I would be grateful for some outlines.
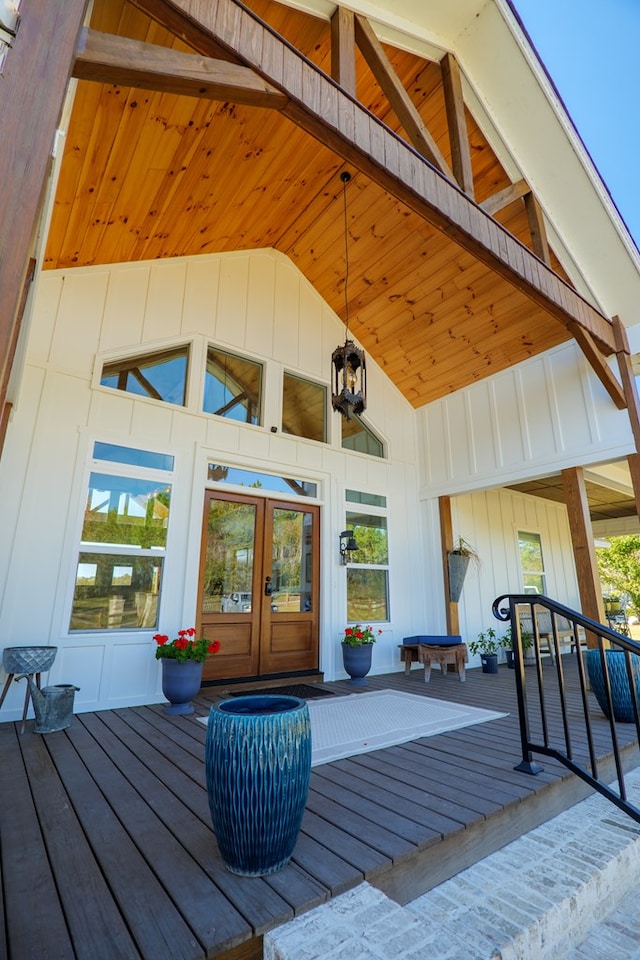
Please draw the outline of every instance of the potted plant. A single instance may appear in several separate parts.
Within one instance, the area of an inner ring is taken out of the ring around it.
[[[486,630],[478,634],[477,639],[469,643],[468,647],[470,652],[474,655],[480,654],[483,673],[496,674],[498,671],[498,651],[500,644],[495,629],[491,627]]]
[[[162,661],[162,690],[170,705],[165,709],[166,713],[177,715],[191,714],[194,709],[190,702],[201,687],[203,667],[207,655],[217,653],[220,648],[220,641],[208,641],[203,638],[195,639],[196,630],[192,627],[178,631],[177,637],[170,641],[168,635],[155,634],[153,638],[156,642],[155,658]]]
[[[451,603],[459,601],[467,571],[470,563],[480,564],[479,556],[474,548],[460,536],[454,548],[449,552],[447,559],[449,579],[449,596]]]
[[[498,639],[499,646],[505,650],[507,667],[514,670],[515,666],[511,626],[510,624],[506,630],[504,635]],[[533,645],[533,635],[529,632],[525,631],[521,631],[520,636],[525,662],[529,659],[528,654]]]
[[[371,668],[372,648],[377,639],[376,634],[371,626],[365,626],[355,623],[354,627],[345,627],[342,643],[343,661],[345,671],[350,675],[350,685],[362,686],[366,684],[365,678]],[[381,634],[383,630],[377,629],[377,635]]]

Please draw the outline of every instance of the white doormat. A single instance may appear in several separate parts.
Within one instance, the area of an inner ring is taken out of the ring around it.
[[[401,692],[382,690],[308,702],[312,734],[312,766],[418,739],[503,717],[507,714]],[[204,717],[200,721],[207,723],[208,718]]]

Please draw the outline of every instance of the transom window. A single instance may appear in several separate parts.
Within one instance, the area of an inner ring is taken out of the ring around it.
[[[104,365],[100,383],[105,386],[172,404],[184,406],[186,401],[186,390],[189,349],[186,345],[155,353],[117,360]]]
[[[342,432],[342,448],[349,450],[382,458],[385,458],[384,444],[376,435],[356,414],[349,420],[341,416]]]
[[[288,434],[322,442],[326,442],[327,409],[327,392],[326,387],[293,375],[286,372],[283,377],[283,391],[282,432]]]
[[[209,346],[207,353],[207,360],[204,387],[203,411],[209,413],[246,423],[261,424],[262,394],[262,365],[258,363]]]

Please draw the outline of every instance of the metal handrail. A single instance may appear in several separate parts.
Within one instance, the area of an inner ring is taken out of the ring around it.
[[[506,594],[497,598],[492,605],[493,615],[502,622],[510,621],[515,670],[522,753],[522,760],[514,769],[530,774],[537,774],[544,769],[532,759],[534,753],[552,756],[634,819],[640,823],[640,809],[628,800],[624,779],[624,772],[616,728],[615,696],[612,689],[607,650],[611,649],[623,652],[626,668],[627,694],[631,704],[637,737],[640,742],[640,716],[637,685],[640,681],[640,669],[637,661],[635,673],[632,657],[640,655],[640,644],[544,595]],[[590,713],[590,687],[581,644],[581,631],[590,636],[589,647],[599,651],[604,701],[602,708],[608,719],[618,786],[618,792],[599,777]],[[559,636],[568,632],[564,626],[558,627],[558,617],[568,622],[576,651],[582,706],[589,756],[589,766],[583,766],[575,760],[571,740],[571,725],[566,699],[566,690]],[[564,751],[550,744],[547,711],[547,701],[540,643],[541,632],[547,636],[550,654],[553,646],[555,677],[561,710],[564,739]],[[531,620],[533,630],[532,647],[535,658],[538,719],[542,735],[540,740],[533,739],[531,730],[532,722],[525,671],[525,654],[521,621],[523,617]],[[550,616],[551,634],[539,630],[538,615],[542,612]]]

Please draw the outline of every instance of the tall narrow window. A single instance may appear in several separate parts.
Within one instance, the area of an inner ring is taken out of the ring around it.
[[[207,361],[204,388],[203,411],[245,423],[261,424],[262,390],[262,365],[242,357],[209,346],[207,353]]]
[[[70,631],[130,629],[156,627],[171,498],[171,484],[167,482],[167,476],[157,471],[145,471],[145,477],[96,471],[90,474],[80,543],[70,621]],[[164,456],[108,445],[109,463],[119,458],[130,467],[130,460],[149,458],[158,463],[164,461]],[[97,443],[94,455],[99,456],[103,446]]]
[[[540,534],[518,531],[518,537],[520,564],[524,593],[541,594],[546,595],[546,581]]]
[[[387,521],[384,497],[371,497],[360,495],[355,491],[347,491],[347,501],[369,503],[371,509],[365,513],[351,509],[346,512],[346,529],[353,530],[358,549],[352,556],[347,568],[347,622],[380,622],[389,620],[389,599],[388,578],[389,566]],[[378,510],[371,501],[384,505]]]
[[[282,432],[293,435],[326,443],[327,403],[327,392],[325,387],[316,383],[285,373],[283,377],[283,393]]]
[[[185,406],[189,347],[182,346],[173,349],[121,359],[104,365],[100,381],[102,385],[130,393],[181,406]]]

